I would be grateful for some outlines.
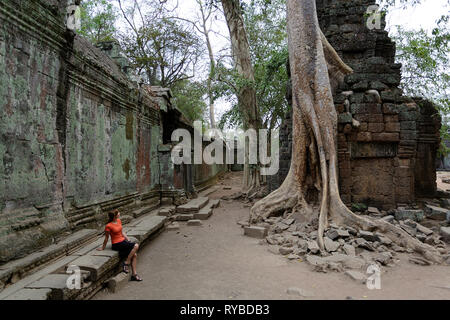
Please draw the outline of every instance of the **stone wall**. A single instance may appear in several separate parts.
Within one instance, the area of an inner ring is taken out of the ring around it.
[[[326,37],[343,59],[354,71],[338,89],[334,95],[335,105],[338,112],[338,138],[339,180],[341,197],[346,204],[361,203],[386,209],[390,209],[401,203],[405,204],[414,202],[417,196],[432,196],[436,190],[436,175],[435,171],[436,151],[439,144],[440,118],[436,110],[429,102],[403,96],[399,86],[401,78],[401,64],[395,63],[395,44],[384,30],[369,30],[366,26],[366,11],[368,6],[375,4],[375,0],[317,0],[320,25]],[[282,152],[280,162],[290,161],[290,152]],[[289,115],[282,126],[292,130],[291,120]],[[285,136],[282,146],[291,146]],[[271,182],[270,189],[274,189],[279,185]],[[283,170],[279,176],[286,175]]]
[[[188,184],[186,172],[175,167],[168,159],[171,146],[163,143],[164,124],[161,118],[176,109],[170,102],[170,91],[152,87],[141,88],[127,77],[126,63],[109,45],[95,48],[86,40],[67,30],[65,26],[66,1],[22,0],[4,0],[0,5],[0,227],[0,263],[20,257],[51,243],[64,232],[87,227],[101,227],[105,219],[105,212],[118,207],[124,215],[136,207],[158,205],[163,194],[181,195]],[[222,170],[210,169],[198,174],[202,181],[210,179]]]

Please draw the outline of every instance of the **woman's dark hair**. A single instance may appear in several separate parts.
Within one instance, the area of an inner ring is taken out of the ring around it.
[[[112,222],[117,214],[119,213],[119,210],[115,209],[109,212],[108,213],[108,223]]]

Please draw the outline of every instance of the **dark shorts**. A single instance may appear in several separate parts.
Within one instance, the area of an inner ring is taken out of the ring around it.
[[[123,241],[118,243],[112,244],[112,250],[118,251],[120,259],[122,259],[128,257],[128,256],[133,249],[135,245],[135,243],[125,240]]]

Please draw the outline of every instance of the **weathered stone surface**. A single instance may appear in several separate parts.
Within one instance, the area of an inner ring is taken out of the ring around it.
[[[354,247],[353,246],[348,244],[344,244],[343,249],[346,254],[350,256],[354,256],[356,255],[356,251]]]
[[[52,290],[48,288],[37,289],[33,289],[25,288],[18,291],[4,299],[5,300],[48,300],[50,299]]]
[[[119,260],[118,256],[114,257],[96,256],[91,255],[87,255],[79,258],[71,262],[70,265],[78,266],[81,270],[85,270],[90,272],[91,279],[89,280],[95,281],[100,278],[103,274],[112,268],[113,266],[118,264]]]
[[[425,206],[425,213],[427,217],[427,218],[435,220],[444,221],[447,219],[447,215],[448,217],[450,211],[444,208],[442,208],[435,206],[427,204]]]
[[[199,197],[195,199],[194,199],[183,205],[177,207],[176,212],[179,213],[186,213],[197,212],[208,204],[209,200],[209,198],[205,197]]]
[[[176,222],[177,221],[186,221],[194,219],[194,214],[178,214],[174,216],[173,216]]]
[[[344,273],[352,279],[356,281],[364,284],[365,282],[366,284],[367,279],[366,275],[365,275],[360,272],[353,270],[348,270]]]
[[[360,237],[368,241],[375,242],[380,240],[378,236],[371,232],[362,230],[359,230],[358,234],[359,236]]]
[[[339,242],[334,241],[328,238],[329,237],[324,237],[324,243],[325,249],[329,252],[333,252],[337,251],[340,246]]]
[[[432,233],[434,232],[430,229],[425,227],[420,224],[417,223],[416,225],[417,231],[418,231],[426,235],[427,236],[434,234]]]
[[[189,220],[187,223],[188,226],[202,226],[202,222],[199,220],[195,220],[196,219],[192,220]]]
[[[127,284],[130,278],[130,274],[126,274],[122,272],[117,275],[109,280],[107,283],[107,285],[109,292],[114,293],[118,292],[121,288]]]
[[[440,230],[440,234],[442,238],[443,241],[450,244],[450,227],[441,227]]]
[[[316,241],[308,241],[307,245],[307,249],[312,253],[317,253],[321,250],[320,249]]]
[[[160,209],[158,213],[158,215],[168,217],[172,215],[175,212],[176,208],[175,206],[171,206],[169,207],[165,207]]]
[[[279,251],[282,255],[287,255],[293,252],[293,248],[291,247],[281,247],[280,246]]]
[[[254,226],[247,226],[249,227],[244,227],[244,235],[255,238],[263,239],[264,238],[267,236],[267,229],[265,228]]]
[[[417,210],[401,208],[398,208],[395,214],[395,218],[398,220],[404,220],[409,219],[418,222],[422,221],[424,218],[424,211],[422,210]]]
[[[213,209],[208,207],[204,207],[206,208],[202,208],[199,212],[193,214],[194,219],[202,220],[206,220],[212,215],[213,211]]]
[[[70,298],[70,296],[74,295],[80,290],[75,289],[72,290],[67,288],[67,280],[69,276],[68,274],[50,274],[26,286],[26,288],[31,289],[51,289],[49,296],[51,300],[65,300]]]
[[[315,295],[311,292],[300,288],[295,287],[291,287],[287,289],[287,294],[292,295],[300,296],[305,297],[312,297]]]
[[[176,222],[174,222],[172,223],[165,228],[169,231],[173,231],[181,229],[180,228],[179,224]]]

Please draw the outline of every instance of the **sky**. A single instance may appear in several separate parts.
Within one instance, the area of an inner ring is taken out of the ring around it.
[[[386,29],[392,35],[395,31],[395,26],[400,25],[405,29],[412,29],[417,30],[423,28],[430,33],[434,27],[437,20],[444,14],[450,12],[450,6],[447,0],[422,0],[422,4],[404,9],[399,7],[391,8],[386,18],[387,25]],[[229,45],[226,37],[229,37],[227,25],[225,21],[223,15],[218,12],[213,22],[213,29],[217,34],[213,33],[209,34],[212,40],[213,49],[216,53]],[[176,11],[178,12],[179,16],[188,19],[195,20],[197,9],[197,5],[196,0],[167,0],[168,4],[173,6],[178,4]],[[218,122],[222,114],[230,108],[230,103],[224,100],[220,100],[215,102],[216,114],[216,121]]]

